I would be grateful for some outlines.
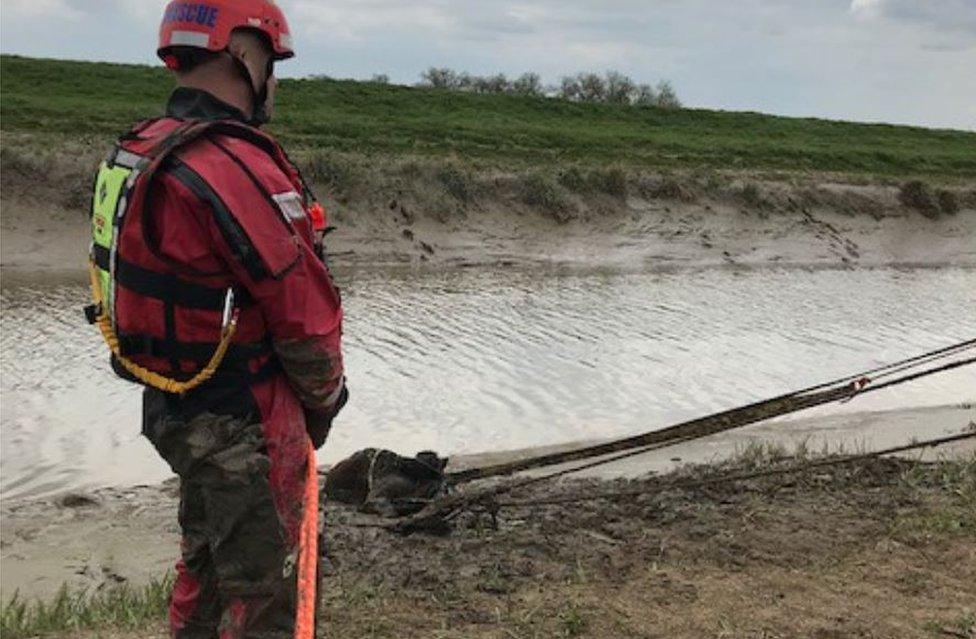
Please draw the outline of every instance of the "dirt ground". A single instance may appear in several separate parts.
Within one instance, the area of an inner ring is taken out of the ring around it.
[[[569,481],[516,496],[516,500],[577,496],[600,490],[647,488],[646,494],[636,498],[502,509],[494,526],[489,515],[468,516],[452,536],[396,538],[379,531],[342,527],[346,512],[332,513],[326,624],[354,636],[401,637],[916,637],[958,626],[971,633],[976,606],[976,501],[961,495],[976,478],[972,464],[964,468],[968,478],[947,479],[948,468],[887,459],[787,478],[774,478],[688,490],[655,490],[655,478],[615,482]],[[694,476],[715,471],[694,467],[677,473]]]
[[[462,515],[448,536],[401,536],[370,526],[377,521],[342,505],[327,510],[326,566],[322,624],[324,636],[358,637],[527,638],[571,637],[864,638],[972,637],[976,621],[976,458],[935,463],[889,458],[816,469],[797,474],[687,488],[662,487],[664,482],[705,478],[734,469],[765,468],[785,461],[755,450],[724,466],[688,466],[668,475],[616,480],[585,479],[538,485],[503,498],[503,502],[568,499],[569,503],[542,505],[504,505],[493,515],[485,511]],[[65,500],[60,507],[78,517],[119,506],[104,494],[95,502]],[[155,499],[139,499],[142,508],[173,515],[172,485],[139,490],[155,492]],[[135,633],[109,631],[76,635],[130,638],[165,635],[162,623]],[[642,495],[587,501],[582,495],[637,489]]]

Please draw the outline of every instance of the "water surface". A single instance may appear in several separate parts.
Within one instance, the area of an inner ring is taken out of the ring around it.
[[[963,269],[893,270],[707,270],[664,273],[599,269],[463,269],[445,271],[398,268],[361,268],[338,272],[346,307],[346,352],[352,401],[339,419],[322,461],[331,462],[363,446],[385,446],[410,454],[426,447],[450,453],[508,449],[636,433],[855,372],[976,336],[976,271]],[[168,477],[169,471],[139,434],[140,390],[112,376],[98,332],[84,323],[80,310],[89,295],[83,285],[12,284],[2,289],[0,409],[2,420],[2,489],[4,498],[103,485],[149,483]],[[865,397],[830,411],[878,410],[955,403],[976,398],[976,369],[971,367]]]

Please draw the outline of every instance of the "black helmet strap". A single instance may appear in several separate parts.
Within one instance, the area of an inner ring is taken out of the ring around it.
[[[274,72],[274,57],[269,58],[265,79],[260,89],[255,89],[255,81],[248,67],[241,59],[226,51],[233,61],[239,73],[250,91],[252,104],[251,117],[247,123],[257,128],[267,123],[270,119],[267,112],[266,105],[269,93],[268,84]]]

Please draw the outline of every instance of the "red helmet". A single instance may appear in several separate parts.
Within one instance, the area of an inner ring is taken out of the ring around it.
[[[158,52],[159,57],[169,64],[171,59],[171,48],[176,47],[202,48],[215,52],[223,51],[228,45],[232,31],[238,29],[251,29],[259,31],[266,35],[273,50],[275,59],[280,60],[293,57],[292,40],[287,22],[283,13],[273,0],[172,0],[167,4],[161,25]]]

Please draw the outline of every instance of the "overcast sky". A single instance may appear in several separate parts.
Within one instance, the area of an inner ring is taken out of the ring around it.
[[[290,19],[300,57],[280,67],[281,76],[322,75],[362,78],[385,72],[396,82],[413,84],[428,66],[445,66],[478,74],[536,71],[549,83],[578,70],[619,70],[644,83],[670,79],[684,102],[690,106],[863,121],[879,121],[976,130],[976,0],[495,0],[279,0]],[[3,0],[0,10],[0,51],[33,56],[157,64],[153,49],[164,0]]]

